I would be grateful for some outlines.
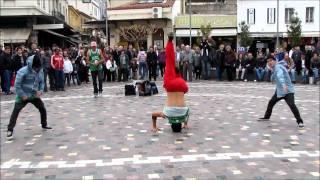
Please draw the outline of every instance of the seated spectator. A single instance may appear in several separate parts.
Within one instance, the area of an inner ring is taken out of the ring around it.
[[[240,80],[244,80],[245,70],[246,70],[245,65],[246,62],[244,58],[244,54],[243,53],[239,53],[238,58],[236,62],[236,80],[238,80],[242,79]],[[240,79],[239,79],[239,74],[241,71],[241,75]]]
[[[313,72],[314,82],[316,84],[318,80],[319,76],[320,64],[320,60],[317,54],[318,53],[313,53],[313,56],[311,60],[311,67]]]
[[[248,56],[246,60],[245,65],[246,70],[244,71],[246,71],[245,75],[245,79],[244,81],[246,82],[248,78],[248,75],[251,74],[255,74],[254,70],[255,68],[255,60],[252,54],[253,53],[248,53]]]
[[[257,59],[256,69],[256,73],[257,81],[263,81],[264,79],[266,65],[266,61],[262,53],[259,53]]]

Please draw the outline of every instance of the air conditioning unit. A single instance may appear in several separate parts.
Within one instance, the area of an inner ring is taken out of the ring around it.
[[[152,10],[152,18],[162,18],[162,7],[153,7]]]

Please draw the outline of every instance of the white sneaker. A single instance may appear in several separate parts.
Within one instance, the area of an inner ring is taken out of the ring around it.
[[[254,80],[254,82],[257,82],[257,80]]]
[[[94,98],[97,98],[98,96],[98,94],[94,94]]]
[[[244,82],[247,82],[247,79],[245,79]]]

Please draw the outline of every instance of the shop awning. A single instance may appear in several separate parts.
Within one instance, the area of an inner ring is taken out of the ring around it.
[[[31,33],[31,29],[25,28],[9,28],[7,29],[0,29],[0,42],[7,43],[25,43],[28,39]]]
[[[231,28],[233,29],[212,29],[211,33],[210,31],[210,36],[236,36],[237,34],[237,29],[235,28]],[[189,37],[190,35],[190,30],[188,29],[177,29],[176,32],[176,36],[179,37]],[[192,29],[191,32],[191,36],[194,37],[202,36],[202,33],[200,33],[200,30],[196,29]]]
[[[70,43],[75,45],[81,43],[82,43],[82,41],[71,37],[68,37],[64,35],[58,33],[50,30],[41,30],[43,31],[59,37],[64,38],[65,38],[66,41],[70,42]]]
[[[68,38],[68,37],[63,35],[50,30],[43,29],[40,31],[43,31],[56,36],[63,38]]]

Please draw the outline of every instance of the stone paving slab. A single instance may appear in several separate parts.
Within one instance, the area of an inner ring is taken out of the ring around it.
[[[166,120],[159,120],[159,126],[163,130],[157,134],[149,131],[151,127],[151,112],[162,110],[166,98],[160,81],[157,81],[159,94],[151,97],[124,96],[124,83],[115,83],[105,84],[103,97],[94,100],[92,93],[92,87],[88,85],[73,87],[64,92],[49,92],[43,97],[48,113],[48,122],[54,129],[50,131],[43,131],[39,123],[39,113],[32,105],[28,105],[21,113],[18,119],[13,142],[5,139],[7,123],[13,108],[13,96],[1,96],[1,119],[0,123],[1,137],[1,179],[220,179],[319,179],[319,86],[296,86],[296,103],[305,122],[306,128],[298,130],[292,112],[283,100],[275,106],[271,121],[267,122],[257,122],[257,118],[263,116],[268,101],[274,93],[274,84],[264,83],[245,83],[241,82],[223,83],[202,81],[189,84],[191,90],[186,96],[187,104],[191,109],[190,124],[191,128],[180,133],[172,133],[169,125]]]

